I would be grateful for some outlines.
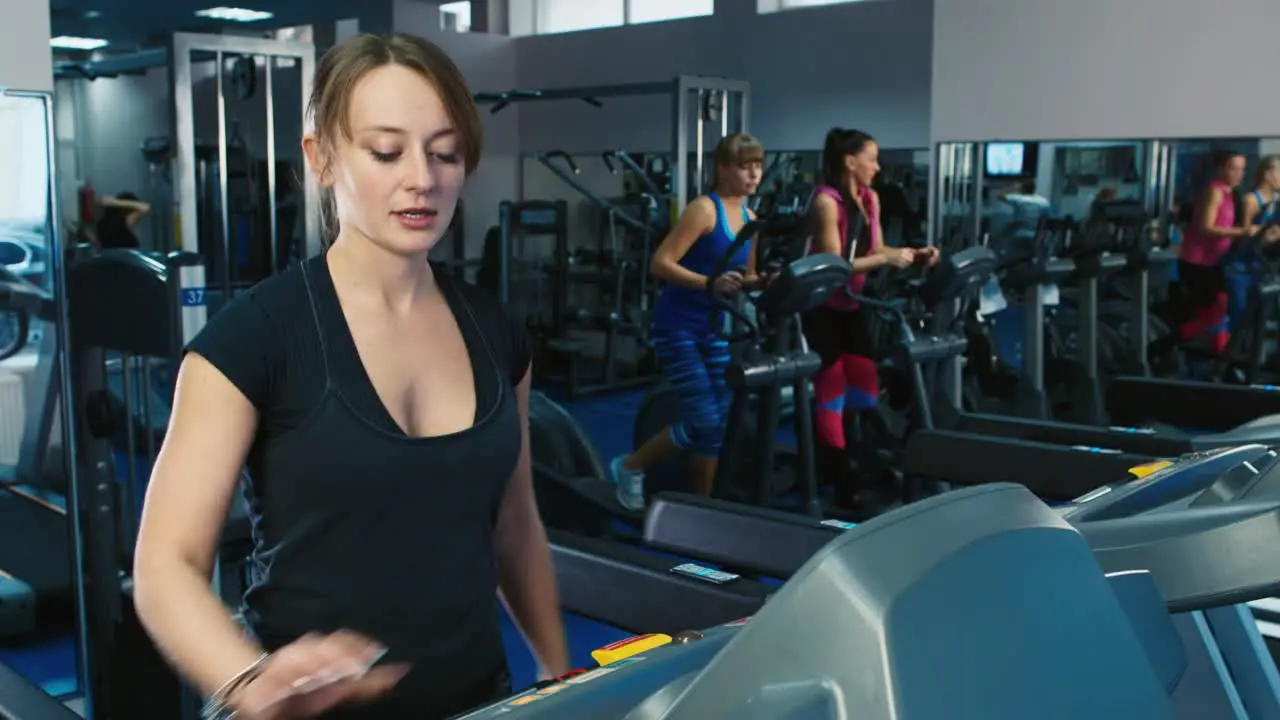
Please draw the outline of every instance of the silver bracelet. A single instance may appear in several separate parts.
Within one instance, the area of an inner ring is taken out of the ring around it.
[[[227,702],[231,695],[257,677],[262,666],[270,655],[263,653],[253,662],[227,681],[211,695],[201,711],[201,720],[229,720],[234,717],[236,713],[227,707]]]

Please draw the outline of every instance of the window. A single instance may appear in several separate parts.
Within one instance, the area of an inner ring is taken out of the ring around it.
[[[627,23],[634,24],[661,22],[688,18],[713,16],[714,12],[715,0],[627,0]]]
[[[625,24],[625,0],[536,0],[535,32],[540,35],[545,34],[553,34],[621,26]]]
[[[439,6],[441,29],[448,32],[470,32],[472,21],[471,15],[472,11],[472,2],[468,0],[444,3]]]
[[[757,13],[765,14],[788,10],[864,1],[862,0],[757,0]]]

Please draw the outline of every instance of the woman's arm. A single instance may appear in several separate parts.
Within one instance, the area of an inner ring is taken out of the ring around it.
[[[843,242],[839,226],[839,211],[836,201],[827,194],[819,194],[812,203],[818,219],[817,245],[820,252],[829,253],[839,256],[845,255],[842,248]],[[873,252],[853,260],[852,265],[854,273],[865,273],[886,265],[890,256],[886,254]]]
[[[134,571],[134,599],[140,620],[166,657],[200,691],[208,696],[255,661],[263,651],[249,640],[210,586],[215,556],[230,502],[257,425],[257,411],[247,398],[204,357],[190,352],[180,367],[169,428],[152,471],[136,547]]]
[[[1243,211],[1240,225],[1244,227],[1248,227],[1252,225],[1254,220],[1261,210],[1261,207],[1256,196],[1252,193],[1248,193],[1244,198],[1242,211]]]
[[[1227,237],[1246,237],[1252,235],[1249,226],[1239,227],[1220,227],[1216,225],[1217,216],[1223,202],[1226,202],[1225,193],[1214,187],[1210,187],[1206,191],[1202,201],[1199,221],[1201,230],[1206,234]]]
[[[499,595],[533,651],[543,677],[554,677],[569,671],[569,658],[559,606],[557,585],[546,533],[539,514],[533,490],[528,422],[528,411],[531,374],[527,372],[516,389],[521,425],[521,448],[518,462],[504,495],[498,515],[495,542],[499,580]]]
[[[881,210],[880,200],[877,192],[871,190],[871,212],[876,221],[872,224],[872,252],[880,254],[893,249],[888,247],[885,243],[883,237],[883,231],[880,214]]]
[[[687,206],[672,229],[655,250],[650,260],[650,271],[653,276],[670,284],[697,290],[705,290],[709,279],[698,273],[693,272],[681,266],[680,261],[697,239],[714,229],[716,221],[715,207],[709,198],[699,197]]]
[[[755,241],[754,237],[748,244],[746,249],[748,254],[746,272],[743,283],[744,287],[750,289],[757,288],[760,284],[762,280],[758,273],[757,260],[755,248]],[[756,213],[749,208],[744,208],[749,222],[755,221],[757,217]]]

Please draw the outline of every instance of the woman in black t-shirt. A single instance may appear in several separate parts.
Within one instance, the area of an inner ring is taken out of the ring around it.
[[[102,198],[100,202],[102,211],[96,225],[95,232],[98,245],[103,248],[118,248],[135,249],[141,246],[134,231],[139,222],[150,212],[150,205],[139,200],[137,196],[126,191],[117,195]]]
[[[327,251],[261,283],[223,308],[190,344],[179,373],[171,423],[150,482],[135,559],[135,601],[140,618],[165,655],[211,701],[206,715],[245,718],[446,718],[509,691],[495,594],[499,594],[529,642],[544,677],[565,673],[568,661],[547,538],[534,501],[527,430],[530,358],[527,340],[492,297],[428,264],[427,253],[447,229],[464,184],[481,157],[481,120],[460,72],[442,50],[419,37],[361,35],[331,49],[317,64],[309,113],[315,125],[303,142],[307,163],[325,193],[325,217],[333,238]],[[223,520],[243,466],[249,469],[248,497],[255,533],[251,586],[244,599],[245,634],[210,590],[208,581]]]

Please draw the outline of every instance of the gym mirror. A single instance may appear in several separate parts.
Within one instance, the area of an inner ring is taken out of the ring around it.
[[[15,94],[0,94],[0,166],[6,170],[0,174],[0,266],[16,274],[24,280],[46,291],[52,287],[49,269],[46,232],[49,224],[50,176],[45,99]]]
[[[51,98],[47,93],[0,92],[0,210],[0,662],[49,694],[60,697],[75,693],[78,687],[75,636],[76,626],[70,526],[65,513],[68,470],[66,466],[59,418],[65,416],[58,387],[65,384],[59,360],[61,331],[54,294],[54,275],[60,251],[54,221]]]

